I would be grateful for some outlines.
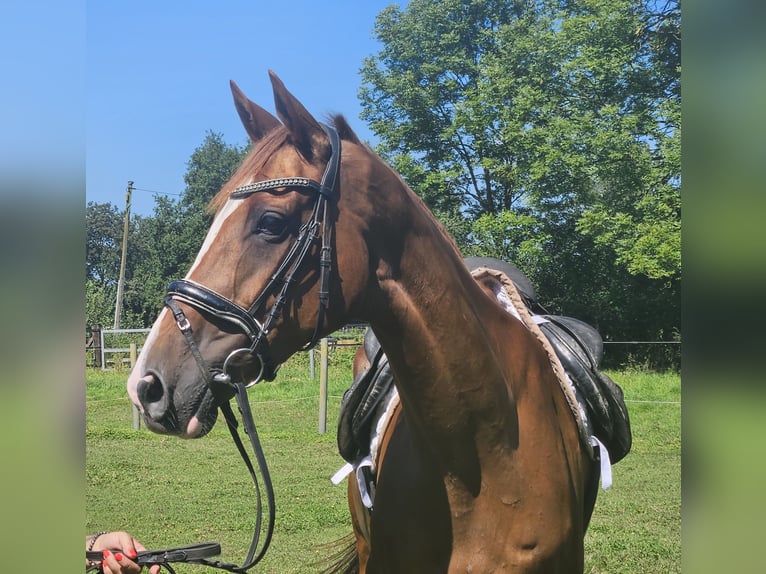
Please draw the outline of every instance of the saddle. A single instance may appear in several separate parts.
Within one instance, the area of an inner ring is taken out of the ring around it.
[[[372,433],[384,400],[393,386],[393,378],[388,361],[377,338],[370,327],[365,331],[364,348],[370,367],[357,375],[351,386],[344,392],[339,413],[337,441],[340,454],[347,462],[356,462],[370,453]]]
[[[585,413],[584,422],[587,428],[586,432],[595,436],[604,444],[609,452],[612,465],[617,462],[630,452],[632,437],[628,413],[625,403],[622,389],[607,375],[600,371],[603,354],[603,341],[597,330],[583,321],[565,316],[541,315],[542,320],[536,317],[539,327],[550,343],[572,383],[576,398],[581,410]]]
[[[506,262],[489,258],[466,258],[466,265],[472,269],[484,267],[502,272],[514,283],[524,304],[550,344],[571,382],[585,428],[585,436],[594,435],[608,450],[612,464],[618,462],[629,452],[632,442],[629,418],[622,390],[613,380],[599,370],[603,357],[603,341],[597,330],[583,321],[574,318],[548,314],[537,300],[534,289],[526,276],[514,266]],[[365,334],[364,348],[371,367],[358,375],[343,397],[339,416],[337,440],[340,454],[347,462],[354,463],[369,454],[371,438],[383,399],[393,387],[393,376],[384,353],[373,331],[369,327]]]

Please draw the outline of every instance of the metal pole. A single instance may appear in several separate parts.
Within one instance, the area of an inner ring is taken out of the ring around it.
[[[119,329],[120,325],[121,311],[123,294],[126,260],[127,244],[129,224],[131,197],[134,181],[128,181],[128,186],[126,196],[126,203],[122,243],[122,249],[120,269],[118,284],[114,323],[114,329]]]
[[[320,342],[320,388],[319,411],[319,425],[318,429],[320,434],[325,434],[326,430],[327,414],[327,396],[328,374],[328,338],[322,338]]]

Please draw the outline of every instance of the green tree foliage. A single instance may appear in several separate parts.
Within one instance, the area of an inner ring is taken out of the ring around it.
[[[547,258],[545,252],[546,245],[550,239],[544,228],[536,219],[529,215],[522,215],[510,210],[505,210],[495,215],[489,214],[483,214],[474,221],[471,227],[472,244],[466,249],[466,255],[488,256],[507,261],[511,261],[531,276],[539,275],[538,267],[546,267]]]
[[[110,327],[112,326],[115,314],[115,307],[117,287],[116,283],[110,284],[94,279],[86,279],[85,286],[86,316],[86,325],[99,324]]]
[[[120,253],[123,229],[123,217],[111,203],[105,203],[89,202],[86,207],[86,222],[87,226],[86,247],[86,280],[95,280],[106,285],[111,284],[116,285],[118,279],[120,260]]]
[[[608,339],[671,337],[680,324],[680,4],[676,1],[616,0],[520,1],[496,0],[411,0],[404,10],[394,5],[379,14],[374,31],[383,48],[364,62],[360,95],[365,119],[381,140],[379,150],[451,230],[461,230],[456,239],[466,253],[502,256],[518,263],[537,285],[541,296],[556,311],[579,316],[597,324]]]

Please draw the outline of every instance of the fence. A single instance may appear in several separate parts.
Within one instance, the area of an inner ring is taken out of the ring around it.
[[[134,329],[102,329],[100,325],[90,325],[86,330],[86,352],[90,352],[90,366],[107,370],[110,364],[116,367],[116,361],[127,365],[129,361],[130,343],[134,343],[139,353],[150,328]],[[680,349],[681,341],[604,341],[604,344],[610,351],[605,358],[605,368],[618,368],[635,360],[675,367],[680,365]],[[329,336],[328,341],[330,351],[338,346],[357,346],[362,343],[367,324],[357,322],[348,324]],[[655,352],[647,351],[636,354],[628,349],[661,349]],[[311,375],[314,379],[314,359],[313,351],[310,355],[311,361]],[[656,359],[659,354],[665,355],[664,359]]]
[[[137,352],[140,352],[146,336],[149,332],[149,328],[133,329],[102,329],[100,325],[90,325],[86,332],[86,352],[90,352],[91,366],[106,370],[111,362],[116,368],[117,362],[128,365],[130,361],[129,354],[131,350],[131,344],[135,345]]]
[[[116,366],[118,359],[131,367],[144,342],[145,336],[151,329],[101,329],[99,325],[90,325],[90,336],[86,338],[86,349],[92,349],[94,365],[106,371],[109,361],[107,355],[117,355],[111,362]],[[328,362],[329,352],[338,346],[358,346],[362,344],[367,325],[362,323],[353,323],[345,326],[328,337],[321,339],[318,346],[320,355],[318,432],[323,435],[326,431],[327,412]],[[604,345],[680,345],[680,341],[604,341]],[[310,375],[312,379],[316,378],[315,371],[315,347],[308,351],[310,359]],[[140,427],[140,419],[137,408],[133,405],[133,425],[136,430]],[[107,339],[110,335],[115,338],[115,345],[129,345],[127,346],[107,346]],[[122,354],[128,354],[128,357],[121,357]]]
[[[97,324],[86,327],[86,353],[88,360],[88,365],[105,370],[111,365],[116,367],[118,361],[127,365],[129,361],[130,344],[134,343],[139,354],[150,328],[122,329],[104,329]],[[368,325],[364,323],[354,322],[346,325],[329,336],[328,343],[331,350],[339,346],[357,346],[362,344],[365,331]],[[312,379],[314,375],[313,366],[313,352],[312,355]]]

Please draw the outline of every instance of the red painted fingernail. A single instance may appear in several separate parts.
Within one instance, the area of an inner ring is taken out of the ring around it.
[[[128,556],[132,558],[136,558],[137,556],[137,551],[134,549],[129,549],[127,552]]]
[[[123,560],[124,556],[119,552],[114,555],[116,560],[118,561],[118,562]]]
[[[107,559],[111,554],[109,550],[103,550],[102,555],[104,559]]]

